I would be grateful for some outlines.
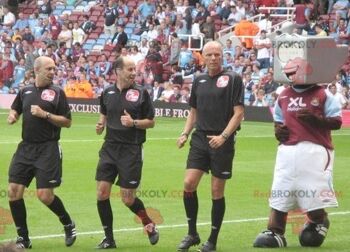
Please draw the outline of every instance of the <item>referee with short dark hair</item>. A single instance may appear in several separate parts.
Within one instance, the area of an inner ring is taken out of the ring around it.
[[[76,238],[75,224],[71,219],[59,197],[54,194],[54,188],[61,184],[62,168],[62,153],[58,142],[60,138],[60,133],[61,127],[71,127],[71,112],[65,95],[62,89],[52,84],[53,79],[56,67],[54,61],[48,57],[43,56],[37,58],[34,63],[35,80],[35,84],[27,86],[20,90],[13,103],[7,120],[9,124],[13,124],[18,121],[20,115],[23,114],[22,133],[22,141],[19,145],[13,157],[9,170],[9,185],[8,192],[10,209],[17,229],[18,237],[16,243],[17,248],[31,248],[32,246],[28,233],[25,204],[23,198],[25,187],[28,187],[34,177],[36,178],[37,196],[47,207],[59,217],[60,222],[64,225],[66,246],[72,246]]]
[[[194,127],[196,128],[192,135],[187,163],[187,168],[184,181],[184,193],[183,198],[188,224],[188,235],[182,240],[178,246],[178,251],[187,251],[191,246],[200,244],[200,238],[196,228],[198,208],[197,188],[203,174],[210,171],[212,175],[211,183],[212,201],[211,220],[212,222],[210,235],[208,239],[202,246],[199,251],[203,252],[216,251],[216,245],[218,236],[225,212],[225,203],[224,192],[226,180],[232,177],[232,164],[235,151],[234,147],[236,131],[239,130],[244,113],[244,88],[241,77],[233,72],[222,70],[223,50],[222,46],[219,42],[213,41],[207,43],[203,49],[203,54],[208,73],[199,74],[194,81],[189,102],[191,109],[182,134],[177,140],[177,144],[179,148],[183,147],[187,140],[189,135]]]
[[[149,240],[152,245],[156,244],[159,238],[159,234],[155,224],[149,217],[146,212],[143,202],[135,195],[137,187],[140,185],[143,160],[143,154],[142,145],[146,139],[146,129],[154,127],[154,109],[149,95],[146,89],[139,86],[135,85],[136,67],[132,59],[120,56],[113,65],[113,69],[117,77],[116,83],[105,89],[100,98],[101,111],[99,120],[96,126],[96,133],[101,134],[106,126],[105,141],[99,153],[99,161],[96,173],[97,187],[97,205],[98,211],[105,233],[105,237],[97,247],[99,249],[103,249],[116,248],[113,232],[113,215],[110,200],[110,195],[112,186],[118,176],[116,184],[120,186],[120,190],[123,203],[134,213],[140,218],[148,235]]]

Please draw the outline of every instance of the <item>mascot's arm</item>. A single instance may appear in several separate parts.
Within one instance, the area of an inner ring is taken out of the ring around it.
[[[278,141],[282,143],[286,142],[289,138],[289,133],[290,135],[289,128],[288,130],[287,126],[280,122],[274,122],[274,126],[275,136]]]
[[[341,106],[338,100],[330,92],[326,92],[327,97],[325,103],[324,114],[320,115],[316,114],[309,110],[303,109],[297,112],[297,118],[313,127],[317,128],[321,128],[329,130],[339,130],[342,124],[341,112]]]
[[[317,127],[326,129],[331,130],[335,130],[340,129],[342,122],[341,117],[338,116],[334,117],[326,117],[314,114],[310,110],[304,109],[303,110],[299,110],[297,113],[297,118],[306,123],[314,127]]]
[[[289,138],[290,133],[288,128],[287,127],[284,123],[284,118],[282,110],[278,102],[277,101],[274,107],[274,111],[273,115],[274,121],[274,130],[276,139],[281,143],[282,143],[286,142]]]

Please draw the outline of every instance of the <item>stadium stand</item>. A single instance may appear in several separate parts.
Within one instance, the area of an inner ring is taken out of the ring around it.
[[[295,5],[290,1],[286,1],[286,5],[261,6],[263,1],[223,1],[208,2],[200,0],[197,6],[174,5],[169,1],[150,1],[151,8],[142,8],[144,4],[141,0],[124,0],[114,1],[114,7],[118,13],[117,25],[122,25],[128,38],[126,46],[121,46],[117,42],[111,43],[112,36],[104,34],[105,24],[105,12],[108,1],[67,0],[69,1],[54,0],[50,1],[52,9],[51,15],[55,16],[60,25],[53,30],[50,24],[48,15],[40,14],[40,6],[34,0],[21,2],[18,12],[23,14],[24,19],[28,21],[31,32],[35,38],[34,42],[28,43],[28,35],[24,35],[24,29],[18,31],[21,35],[15,37],[10,27],[2,26],[0,50],[2,54],[2,62],[11,62],[15,67],[25,54],[32,54],[34,58],[39,55],[46,55],[48,46],[52,50],[58,69],[63,71],[63,77],[56,77],[55,82],[64,87],[70,78],[79,78],[79,71],[87,72],[87,61],[93,61],[96,65],[101,62],[101,55],[105,55],[108,61],[112,62],[120,55],[128,55],[134,58],[143,67],[138,67],[137,80],[140,85],[153,85],[153,81],[162,82],[179,82],[182,88],[190,88],[193,78],[197,73],[205,70],[198,55],[202,47],[201,42],[209,41],[214,31],[215,38],[225,45],[231,41],[231,47],[224,50],[224,67],[242,71],[241,73],[246,85],[246,104],[252,104],[259,89],[263,89],[266,93],[267,74],[272,72],[272,68],[259,69],[261,76],[251,88],[248,84],[247,75],[255,76],[252,69],[260,66],[259,58],[260,53],[254,42],[260,39],[260,31],[265,30],[270,41],[279,33],[303,32],[306,36],[317,36],[316,30],[320,33],[325,32],[339,43],[349,44],[350,34],[350,27],[347,14],[349,9],[349,4],[333,6],[323,11],[313,9],[312,4],[303,6]],[[74,45],[67,44],[64,48],[59,48],[59,43],[55,39],[54,33],[59,32],[63,23],[67,24],[72,37],[78,33],[73,28],[73,23],[78,23],[85,33],[82,45],[76,49]],[[350,56],[340,73],[340,80],[335,80],[344,88],[340,90],[345,98],[349,98],[350,72]],[[243,17],[258,28],[256,33],[242,36],[236,36],[235,28],[241,21]],[[307,29],[298,29],[296,19],[298,14],[296,8],[309,8],[310,18]],[[14,73],[9,73],[10,67],[2,67],[1,72],[2,80],[12,93],[18,92],[18,87],[12,87]],[[273,105],[277,85],[275,89],[264,95],[268,100],[269,105]],[[26,76],[30,76],[31,66],[29,60],[25,60]],[[233,2],[236,4],[237,13],[234,20],[230,15]],[[110,73],[105,76],[107,82],[113,83],[115,76]],[[92,86],[98,85],[98,76],[89,80]],[[273,56],[271,48],[267,48],[271,64]],[[187,48],[193,56],[186,55],[181,48]],[[177,69],[173,68],[180,60],[183,67]],[[142,18],[145,9],[149,10],[147,18]],[[247,39],[253,41],[253,47],[247,46]],[[74,69],[74,76],[69,75],[67,69]],[[29,78],[23,78],[22,86],[29,82]],[[151,33],[148,29],[150,25],[156,27]],[[42,18],[42,24],[38,25],[37,18]],[[5,47],[10,47],[10,56],[7,57],[9,51]],[[316,23],[321,29],[316,29]],[[132,49],[136,45],[136,51]],[[95,97],[100,94],[96,92]],[[317,13],[327,13],[321,15]]]

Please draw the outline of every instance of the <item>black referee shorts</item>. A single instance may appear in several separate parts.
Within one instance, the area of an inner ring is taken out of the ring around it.
[[[218,135],[221,133],[213,132],[195,131],[192,135],[190,145],[190,149],[187,161],[187,169],[197,169],[202,170],[208,173],[210,169],[212,175],[219,178],[224,179],[228,179],[232,177],[233,160],[235,152],[234,146],[235,142],[235,135],[230,136],[222,146],[217,149],[214,149],[209,146],[209,139],[206,137],[209,135]]]
[[[35,176],[36,179],[36,188],[52,188],[57,187],[61,184],[62,170],[62,152],[58,142],[56,141],[49,141],[51,142],[39,143],[33,143],[21,142],[18,147],[12,159],[9,170],[9,182],[24,185],[28,187]]]
[[[142,145],[138,145],[118,143],[112,143],[104,142],[104,143],[99,153],[99,162],[97,168],[95,180],[100,181],[106,181],[111,183],[115,183],[116,178],[118,177],[116,184],[123,188],[133,189],[138,187],[140,183],[141,177],[143,160],[143,156]]]

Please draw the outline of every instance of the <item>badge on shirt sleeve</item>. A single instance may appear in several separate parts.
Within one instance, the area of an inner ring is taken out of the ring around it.
[[[56,94],[55,91],[49,89],[45,89],[42,93],[41,95],[41,99],[46,101],[51,102],[54,100]]]
[[[312,106],[318,107],[320,104],[320,102],[318,98],[317,97],[313,97],[310,103]]]
[[[225,75],[227,76],[224,75],[224,76],[219,77],[216,83],[216,86],[219,88],[223,88],[227,86],[229,81],[229,76]]]
[[[132,89],[131,89],[127,91],[126,96],[125,96],[127,101],[134,102],[136,102],[139,98],[140,94],[138,90]]]

